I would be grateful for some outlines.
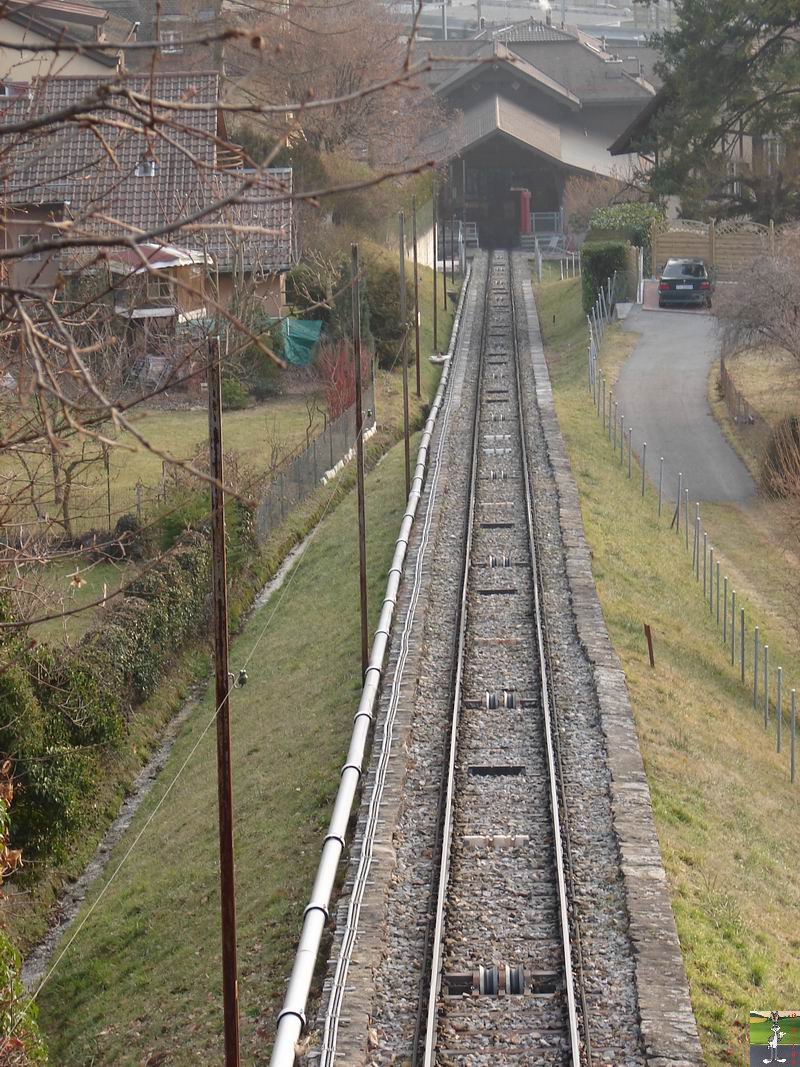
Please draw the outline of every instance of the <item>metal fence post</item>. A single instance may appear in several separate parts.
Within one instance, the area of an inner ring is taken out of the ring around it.
[[[758,626],[754,626],[754,654],[753,693],[753,709],[757,708],[758,700],[758,682],[759,660],[759,639],[760,631]]]
[[[703,584],[704,600],[707,593],[707,547],[708,536],[707,532],[703,532]],[[699,523],[698,525],[698,538],[699,536]],[[699,561],[698,563],[698,573],[699,571]],[[699,572],[698,574],[698,581],[699,579]]]
[[[727,617],[728,597],[728,578],[727,574],[724,578],[723,617],[723,643],[727,644]]]
[[[731,610],[731,665],[735,665],[736,624],[736,592],[734,588],[732,591]]]
[[[689,491],[687,487],[685,490],[685,548],[688,552],[688,525],[689,503]]]
[[[740,614],[740,649],[741,671],[741,680],[743,684],[745,680],[745,611],[742,607]]]
[[[629,427],[628,434],[628,478],[630,479],[632,476],[632,429],[633,428]]]
[[[645,481],[646,459],[647,442],[645,441],[642,446],[642,458],[641,463],[642,471],[641,496],[644,497],[645,493]]]
[[[716,621],[718,628],[720,623],[720,563],[717,559],[716,566]]]
[[[679,537],[681,524],[680,520],[682,501],[682,478],[683,480],[682,472],[678,472],[677,504],[676,513],[677,520],[676,527],[676,533]]]
[[[662,512],[662,502],[663,480],[663,467],[664,461],[663,457],[660,457],[659,470],[658,495],[658,516],[660,519]]]
[[[624,459],[624,450],[625,428],[625,416],[621,414],[620,419],[620,466],[622,466]]]
[[[764,689],[764,729],[767,730],[769,725],[769,646],[765,643],[763,649],[763,667]]]
[[[776,674],[776,752],[780,753],[781,749],[782,717],[782,668],[778,666]]]
[[[613,452],[616,453],[617,431],[617,417],[618,403],[615,399],[614,403],[613,426]]]
[[[791,782],[794,783],[796,776],[796,726],[797,704],[796,689],[791,689],[791,720],[790,724],[791,736],[790,762],[791,776]]]

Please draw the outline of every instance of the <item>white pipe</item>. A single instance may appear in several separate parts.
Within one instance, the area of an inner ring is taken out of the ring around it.
[[[345,849],[345,835],[360,780],[383,672],[383,665],[410,536],[423,486],[432,435],[450,375],[465,300],[471,274],[471,265],[467,271],[452,329],[447,359],[432,407],[424,428],[418,452],[414,475],[389,574],[382,608],[372,647],[361,696],[355,716],[351,739],[309,903],[305,911],[300,939],[282,1009],[279,1014],[270,1067],[292,1067],[295,1061],[295,1048],[305,1024],[305,1010],[340,860]]]

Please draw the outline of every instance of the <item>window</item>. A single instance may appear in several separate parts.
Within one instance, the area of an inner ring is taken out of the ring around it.
[[[182,53],[183,49],[180,36],[176,31],[162,30],[159,35],[160,41],[160,51],[162,55]]]
[[[785,162],[786,154],[786,146],[784,141],[779,137],[773,134],[764,136],[764,154],[768,175],[772,176]]]
[[[148,275],[147,280],[147,298],[150,300],[167,300],[171,298],[171,286],[168,279],[157,275]]]
[[[38,239],[38,235],[34,234],[20,234],[18,240],[18,246],[22,249],[29,245],[32,245],[36,243]],[[26,255],[24,258],[31,260],[40,260],[40,255],[37,251]]]
[[[134,173],[138,177],[155,177],[155,161],[150,159],[141,159],[137,164]]]

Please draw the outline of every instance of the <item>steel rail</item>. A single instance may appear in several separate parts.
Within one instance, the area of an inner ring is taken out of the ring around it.
[[[434,506],[437,498],[444,450],[453,406],[453,391],[448,389],[436,451],[428,477],[428,500],[411,587],[411,598],[400,635],[400,651],[392,680],[377,764],[375,780],[369,802],[358,866],[353,881],[343,936],[334,972],[320,1049],[320,1067],[329,1067],[335,1061],[342,1002],[360,918],[361,907],[372,864],[374,838],[377,831],[386,777],[394,738],[393,731],[416,612],[422,585],[422,574],[433,521]],[[450,361],[454,361],[459,342],[458,337]]]
[[[553,826],[562,946],[564,965],[572,1067],[582,1067],[575,995],[575,983],[572,961],[571,933],[564,860],[559,798],[559,777],[556,772],[556,762],[553,735],[553,713],[551,708],[546,630],[541,592],[541,575],[538,564],[537,541],[527,447],[527,435],[520,369],[519,349],[512,258],[508,256],[508,277],[512,324],[512,339],[516,375],[521,459],[525,498],[525,506],[533,580],[534,611],[537,637],[543,722],[546,743],[551,814]]]
[[[296,1046],[306,1022],[305,1011],[341,858],[345,848],[345,836],[359,784],[383,674],[385,657],[411,532],[422,493],[432,435],[449,380],[470,275],[468,271],[463,287],[452,330],[449,353],[429,416],[426,421],[417,455],[417,462],[388,577],[382,608],[374,638],[361,696],[355,716],[351,739],[327,833],[324,839],[319,863],[309,903],[305,909],[300,938],[282,1008],[279,1014],[270,1067],[292,1067],[295,1061]]]
[[[526,423],[523,404],[512,261],[509,255],[507,262],[507,277],[511,318],[512,343],[517,391],[521,467],[533,584],[533,602],[539,664],[543,727],[547,760],[548,787],[553,835],[560,932],[567,1007],[571,1067],[582,1067],[571,944],[571,935],[559,803],[559,777],[556,771],[556,754],[549,684],[550,670],[536,543],[536,532],[527,449]],[[478,468],[481,381],[494,256],[490,256],[487,273],[478,385],[473,435],[466,539],[458,624],[457,661],[453,694],[450,741],[446,777],[446,794],[443,807],[441,856],[435,910],[435,921],[428,991],[424,1049],[421,1061],[416,1060],[419,1046],[415,1040],[414,1062],[433,1067],[435,1060],[443,954],[443,938],[446,919],[455,787],[455,778],[468,605],[471,548]],[[581,996],[586,1032],[585,1003],[581,973]]]
[[[464,563],[462,573],[457,626],[456,667],[452,689],[452,710],[450,720],[450,733],[445,777],[446,785],[440,822],[441,838],[439,872],[434,913],[436,917],[430,951],[430,971],[425,1030],[425,1041],[422,1062],[425,1067],[431,1067],[435,1050],[443,949],[443,936],[446,914],[446,900],[449,877],[453,822],[453,804],[455,793],[455,766],[457,753],[467,616],[467,601],[470,572],[469,564],[473,533],[480,436],[480,389],[483,372],[488,316],[488,298],[493,254],[489,252],[484,297],[484,312],[481,331],[476,395],[472,434],[472,451],[469,480],[468,504],[465,523]]]

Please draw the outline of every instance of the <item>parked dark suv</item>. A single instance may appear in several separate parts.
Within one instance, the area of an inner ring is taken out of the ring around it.
[[[660,278],[658,288],[659,308],[682,304],[701,305],[711,308],[712,302],[713,283],[704,261],[700,259],[669,259]]]

